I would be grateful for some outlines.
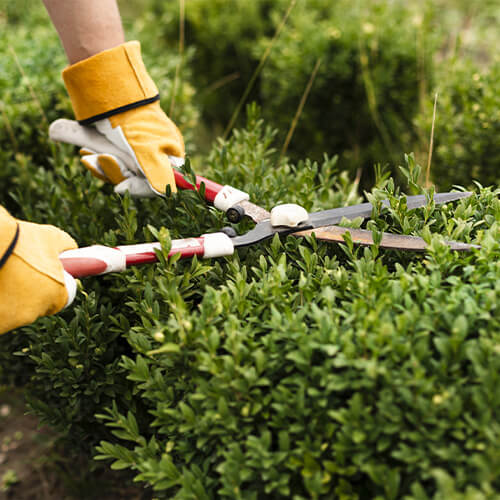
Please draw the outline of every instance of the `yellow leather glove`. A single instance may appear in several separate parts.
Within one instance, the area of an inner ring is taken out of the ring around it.
[[[184,143],[181,133],[160,107],[158,89],[148,74],[141,57],[139,41],[132,41],[102,52],[66,68],[63,72],[63,78],[77,119],[81,125],[94,125],[103,138],[115,145],[128,157],[126,162],[114,155],[98,154],[91,150],[82,150],[84,164],[95,176],[113,183],[117,192],[129,191],[135,196],[163,195],[168,184],[175,193],[176,187],[169,156],[184,157]]]
[[[0,206],[0,334],[35,321],[39,317],[54,314],[73,302],[76,292],[76,281],[64,270],[58,257],[60,253],[66,250],[77,248],[75,241],[66,233],[53,226],[35,224],[14,219],[4,208]]]

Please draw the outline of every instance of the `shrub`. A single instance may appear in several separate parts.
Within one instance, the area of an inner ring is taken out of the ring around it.
[[[456,206],[408,212],[395,194],[391,180],[384,189],[374,191],[373,200],[389,197],[392,207],[370,224],[372,228],[424,234],[431,246],[425,258],[398,252],[379,252],[377,248],[355,250],[348,244],[340,250],[310,240],[306,242],[291,238],[241,252],[236,257],[207,266],[203,280],[194,286],[197,299],[184,298],[181,284],[186,284],[186,274],[175,273],[171,267],[158,269],[153,282],[129,304],[131,312],[147,318],[132,328],[136,344],[144,346],[140,355],[123,357],[121,365],[151,408],[147,435],[141,431],[141,421],[114,406],[100,416],[122,442],[101,442],[97,459],[115,459],[113,467],[137,470],[137,479],[152,484],[161,498],[426,498],[454,490],[457,499],[466,489],[491,499],[500,486],[497,477],[500,397],[498,393],[498,277],[500,192],[487,189]],[[465,240],[478,237],[484,247],[479,253],[455,255],[431,232]]]
[[[298,5],[288,27],[277,42],[263,71],[261,91],[268,115],[280,130],[287,131],[316,64],[320,60],[320,66],[292,142],[292,147],[308,156],[317,157],[324,151],[342,152],[354,168],[365,167],[365,175],[376,161],[395,161],[407,145],[412,144],[416,137],[410,119],[418,111],[419,97],[419,80],[432,80],[431,65],[421,75],[418,70],[419,57],[429,56],[428,48],[420,55],[415,49],[415,42],[419,30],[424,30],[424,25],[416,25],[408,8],[386,2],[354,5],[350,2],[309,2],[323,4],[320,8],[305,4]]]
[[[457,62],[451,71],[442,78],[436,90],[439,94],[434,139],[434,151],[432,159],[432,168],[433,178],[443,189],[455,184],[470,185],[475,179],[484,185],[498,184],[500,180],[499,168],[500,158],[498,139],[500,132],[500,62],[498,61],[482,71],[473,63]],[[428,134],[430,133],[432,118],[431,103],[418,120]]]
[[[75,449],[86,450],[99,439],[98,458],[114,458],[113,469],[130,468],[164,498],[304,498],[355,497],[426,498],[447,488],[460,493],[473,488],[487,497],[500,488],[497,478],[500,399],[498,395],[499,265],[500,192],[485,189],[472,198],[448,207],[407,212],[389,179],[370,195],[374,202],[384,196],[391,200],[391,208],[380,212],[369,228],[424,235],[432,245],[425,257],[396,252],[338,247],[294,238],[258,245],[229,258],[209,262],[173,260],[112,276],[87,280],[74,308],[22,330],[24,344],[18,351],[31,375],[26,390],[31,409],[45,421],[68,433]],[[43,217],[72,232],[82,244],[100,241],[111,245],[158,237],[156,230],[142,230],[148,225],[169,227],[172,237],[206,232],[223,226],[223,216],[207,209],[196,193],[181,193],[167,200],[119,201],[87,174],[81,178],[81,190],[72,189],[79,165],[55,156],[55,172],[28,164],[35,181],[16,194],[29,218]],[[267,205],[286,197],[314,210],[357,201],[348,179],[335,171],[335,160],[276,165],[271,149],[274,133],[256,120],[253,110],[248,127],[212,151],[204,173],[213,178],[238,182],[245,179],[253,197]],[[481,241],[482,251],[455,255],[441,243],[439,234],[466,241]],[[409,156],[406,171],[414,183],[419,173]],[[159,233],[167,252],[169,240],[163,231]]]
[[[250,2],[243,0],[235,0],[230,4],[222,0],[209,1],[203,0],[192,0],[186,4],[185,16],[185,33],[187,46],[195,49],[191,65],[195,84],[199,92],[199,98],[204,117],[214,122],[226,122],[231,115],[246,87],[259,60],[260,55],[254,53],[252,49],[261,37],[272,33],[274,29],[271,13],[276,2],[268,0],[257,0]],[[152,0],[150,6],[157,24],[163,30],[165,42],[172,48],[177,47],[179,38],[179,6],[176,2],[168,3]],[[251,95],[251,99],[259,97],[257,91]]]
[[[323,152],[344,153],[351,167],[370,166],[376,161],[393,160],[416,138],[411,121],[418,109],[420,80],[432,81],[432,66],[420,63],[434,44],[432,36],[425,37],[419,52],[414,48],[417,34],[427,26],[415,24],[413,12],[399,3],[364,3],[356,6],[346,1],[332,3],[324,0],[309,0],[295,4],[286,27],[274,47],[251,96],[257,98],[262,105],[264,117],[281,132],[281,141],[289,128],[316,62],[321,58],[321,65],[291,145],[291,151],[302,157],[321,158]],[[204,116],[226,125],[236,105],[289,6],[290,1],[268,2],[238,2],[230,7],[227,3],[197,0],[186,4],[186,40],[195,50],[192,68],[197,87],[202,91],[199,97]],[[153,2],[170,43],[178,43],[178,5]],[[205,88],[236,72],[240,74],[239,80],[210,93],[202,93]]]
[[[317,61],[321,62],[289,149],[293,158],[321,158],[323,152],[342,155],[339,161],[348,168],[363,168],[363,187],[372,186],[371,167],[376,162],[395,164],[404,150],[428,151],[433,99],[429,95],[436,82],[440,93],[438,118],[443,117],[441,137],[436,136],[442,151],[436,151],[438,168],[434,180],[444,189],[453,182],[468,183],[474,178],[487,185],[497,180],[488,173],[495,164],[495,151],[491,151],[497,136],[497,69],[455,68],[454,58],[464,52],[484,64],[493,61],[492,39],[497,33],[495,20],[498,15],[491,2],[486,2],[479,11],[467,3],[433,2],[330,2],[323,0],[309,0],[295,3],[287,24],[273,48],[249,98],[261,102],[264,118],[279,131],[282,144]],[[196,97],[209,128],[215,136],[227,123],[290,4],[289,0],[226,3],[203,0],[192,0],[186,4],[186,45],[195,52],[193,60],[184,67],[190,67],[198,90]],[[179,8],[177,4],[152,0],[151,4],[159,31],[163,31],[167,45],[177,47],[179,35]],[[455,164],[458,156],[461,171],[476,172],[469,175],[460,174],[453,180],[446,174],[447,164]],[[471,74],[484,73],[481,91],[470,79]],[[458,114],[464,118],[463,124],[455,119]],[[224,78],[239,74],[238,80]],[[474,111],[478,104],[484,112]]]

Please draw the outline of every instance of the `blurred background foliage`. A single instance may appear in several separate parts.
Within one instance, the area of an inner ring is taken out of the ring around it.
[[[295,158],[320,159],[323,153],[339,154],[341,164],[352,171],[360,169],[363,174],[362,184],[367,187],[374,180],[371,174],[373,163],[398,164],[404,152],[414,151],[420,163],[427,164],[434,98],[438,94],[434,137],[439,147],[434,150],[432,177],[443,189],[456,182],[469,184],[473,178],[486,184],[497,181],[491,165],[498,164],[498,148],[494,148],[499,129],[499,94],[496,87],[499,59],[495,49],[500,19],[499,0],[465,2],[457,1],[373,1],[281,0],[233,1],[187,0],[182,10],[177,3],[151,0],[146,9],[151,9],[151,20],[161,23],[161,41],[174,50],[178,47],[180,12],[183,11],[185,45],[193,50],[191,59],[185,61],[197,90],[195,98],[203,117],[202,127],[216,136],[225,130],[252,77],[256,77],[247,98],[261,103],[264,118],[279,130],[280,143],[284,143],[311,78],[311,88],[286,152]],[[470,102],[470,110],[459,104],[461,99]],[[254,72],[265,59],[261,72]],[[478,89],[478,74],[484,87]],[[458,149],[457,163],[452,156]],[[285,18],[286,23],[275,38]]]
[[[162,104],[182,128],[191,155],[209,151],[214,140],[235,125],[244,125],[244,112],[231,121],[239,102],[242,110],[250,101],[258,101],[265,121],[278,130],[278,150],[295,160],[306,157],[319,161],[325,153],[338,156],[341,167],[360,174],[362,187],[373,185],[373,164],[388,164],[395,175],[404,153],[413,151],[421,164],[428,164],[434,100],[438,93],[430,178],[443,190],[456,183],[470,185],[473,179],[485,185],[498,182],[500,93],[498,89],[499,59],[497,48],[500,7],[499,0],[448,0],[426,1],[376,0],[367,1],[289,0],[186,0],[180,1],[146,0],[120,3],[128,38],[140,38],[146,62],[163,95]],[[5,28],[0,36],[3,52],[0,80],[2,99],[0,142],[3,151],[15,148],[18,132],[28,135],[33,154],[46,154],[34,132],[53,117],[71,113],[58,73],[64,65],[64,55],[40,1],[24,0],[15,3],[2,0],[0,11]]]

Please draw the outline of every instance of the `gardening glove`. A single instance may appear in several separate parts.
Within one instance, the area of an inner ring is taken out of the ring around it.
[[[75,241],[66,233],[54,226],[37,224],[16,220],[0,205],[0,334],[35,321],[39,317],[57,313],[73,301],[76,294],[76,282],[71,275],[65,272],[58,257],[60,253],[66,250],[77,248]]]
[[[128,191],[135,196],[145,196],[164,195],[168,184],[173,192],[177,191],[169,156],[184,158],[183,136],[175,125],[160,108],[158,89],[148,74],[141,57],[139,41],[132,41],[102,52],[66,68],[63,72],[63,77],[77,119],[81,125],[94,125],[101,137],[117,147],[123,154],[119,156],[90,148],[81,149],[83,163],[95,176],[115,184],[115,191],[121,193]]]

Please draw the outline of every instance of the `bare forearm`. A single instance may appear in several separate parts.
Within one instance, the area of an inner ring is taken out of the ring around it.
[[[120,15],[116,0],[43,0],[52,21],[58,32],[70,64],[73,64],[105,50],[121,44],[125,41]]]

